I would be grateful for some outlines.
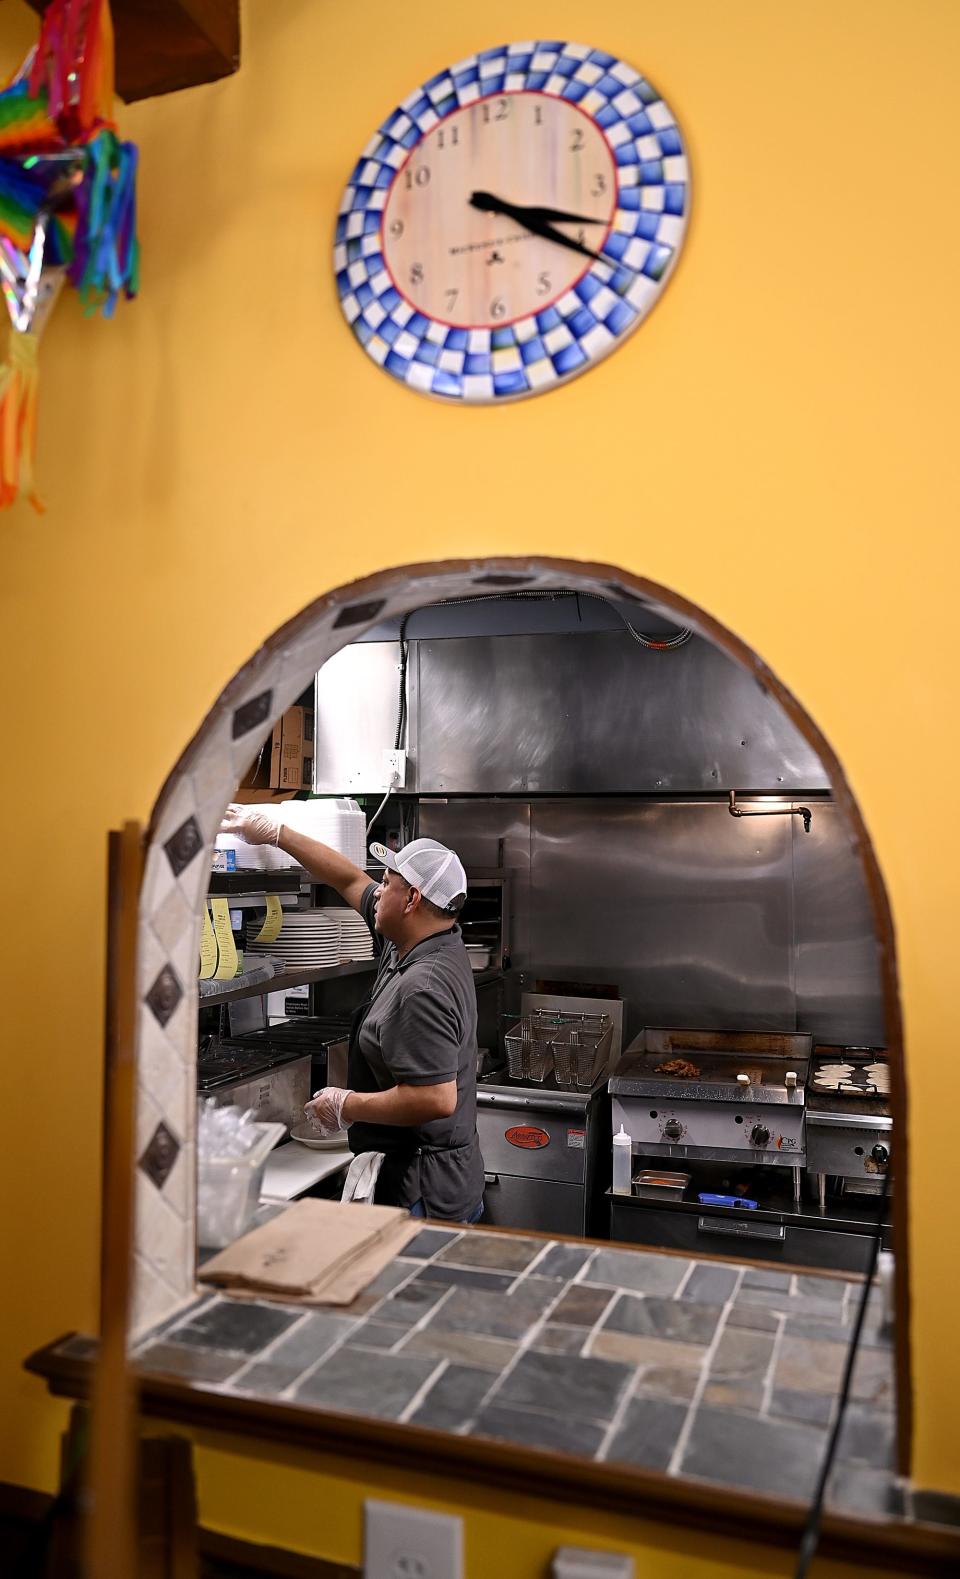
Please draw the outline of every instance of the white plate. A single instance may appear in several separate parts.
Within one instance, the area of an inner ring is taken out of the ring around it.
[[[312,1149],[321,1150],[342,1150],[347,1148],[347,1132],[342,1130],[329,1137],[322,1137],[312,1125],[306,1123],[295,1127],[290,1130],[290,1138]]]

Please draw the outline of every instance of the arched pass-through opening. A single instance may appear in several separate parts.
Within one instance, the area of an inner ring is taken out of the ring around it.
[[[908,1470],[910,1430],[908,1362],[906,1100],[894,933],[888,900],[875,853],[837,756],[797,699],[742,640],[675,592],[614,567],[553,559],[516,558],[394,567],[319,597],[271,637],[227,686],[171,773],[157,801],[148,831],[138,924],[136,1146],[136,1185],[131,1334],[150,1328],[193,1295],[195,1274],[196,970],[201,916],[213,845],[222,814],[266,733],[332,656],[375,626],[436,603],[506,592],[574,592],[636,606],[639,624],[646,610],[691,629],[751,675],[821,761],[851,851],[859,864],[873,919],[892,1085],[896,1179],[893,1208],[896,1271],[898,1450],[900,1472]]]

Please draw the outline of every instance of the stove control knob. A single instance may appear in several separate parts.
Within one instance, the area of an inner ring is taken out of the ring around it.
[[[879,1167],[885,1167],[889,1159],[889,1150],[885,1145],[878,1143],[872,1148],[871,1157]]]
[[[663,1134],[666,1139],[672,1142],[680,1139],[683,1132],[683,1128],[679,1120],[672,1118],[666,1121],[663,1127]]]
[[[750,1138],[752,1144],[759,1147],[766,1147],[770,1139],[770,1133],[767,1128],[759,1124],[755,1124],[751,1131]]]

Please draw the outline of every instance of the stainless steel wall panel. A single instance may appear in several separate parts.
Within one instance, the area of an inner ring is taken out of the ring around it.
[[[571,800],[532,803],[530,952],[537,974],[556,979],[615,984],[628,1004],[626,1036],[649,1024],[685,1024],[707,1028],[794,1028],[793,923],[789,824],[786,819],[756,820],[748,829],[730,817],[722,803],[675,804]]]
[[[524,970],[533,966],[530,944],[530,806],[528,802],[511,800],[441,801],[421,800],[419,807],[419,835],[437,839],[456,850],[466,867],[503,867],[509,876],[510,915],[509,920],[510,953],[514,968]]]
[[[869,1046],[887,1046],[877,945],[870,906],[860,864],[835,804],[815,805],[810,835],[795,827],[793,843],[797,941],[797,1027],[824,1041]]]
[[[423,793],[689,793],[734,789],[765,789],[785,793],[829,788],[822,764],[777,705],[743,670],[710,644],[696,637],[675,652],[657,653],[640,648],[625,631],[577,635],[530,635],[419,642],[420,690],[417,788]]]

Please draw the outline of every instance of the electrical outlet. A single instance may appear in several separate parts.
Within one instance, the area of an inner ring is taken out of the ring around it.
[[[463,1579],[463,1530],[462,1519],[421,1509],[368,1499],[365,1503],[364,1551],[363,1579]]]
[[[383,750],[383,766],[384,788],[394,785],[401,789],[405,787],[407,754],[405,750],[399,749]]]

